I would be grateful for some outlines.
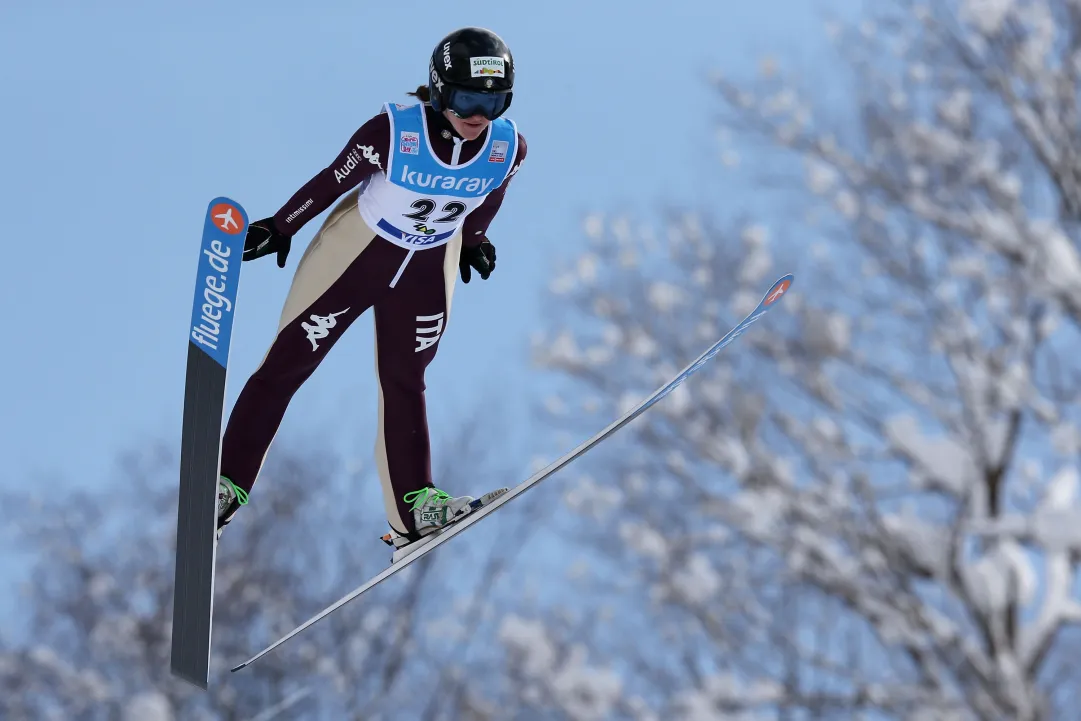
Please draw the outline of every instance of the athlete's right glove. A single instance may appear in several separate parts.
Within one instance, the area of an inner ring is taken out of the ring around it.
[[[291,237],[281,233],[277,230],[273,222],[273,216],[250,223],[246,236],[242,260],[249,261],[273,253],[277,253],[277,264],[279,268],[284,268],[291,245]]]

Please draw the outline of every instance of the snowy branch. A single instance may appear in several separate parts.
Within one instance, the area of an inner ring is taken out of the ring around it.
[[[726,671],[699,677],[685,698],[701,719],[718,710],[767,714],[779,707],[811,710],[840,683],[848,689],[842,718],[872,707],[892,718],[943,718],[1039,721],[1066,717],[1059,690],[1081,682],[1081,669],[1055,650],[1065,633],[1080,621],[1081,501],[1077,496],[1081,384],[1076,358],[1081,347],[1081,133],[1075,96],[1081,65],[1081,6],[1069,0],[899,2],[884,4],[836,41],[854,80],[848,114],[819,102],[771,61],[755,83],[715,79],[727,116],[723,151],[746,156],[758,143],[757,190],[783,192],[792,221],[721,218],[676,208],[663,213],[661,225],[597,213],[585,221],[588,251],[555,280],[551,290],[565,316],[534,343],[536,361],[566,381],[565,400],[550,403],[564,426],[588,405],[587,419],[620,411],[696,355],[756,302],[765,279],[794,270],[798,280],[784,307],[633,426],[629,440],[590,467],[590,504],[572,495],[571,506],[600,524],[592,540],[647,583],[657,619],[692,615],[715,646],[691,646]],[[783,587],[798,600],[812,594],[830,599],[836,623],[852,627],[866,653],[835,670],[792,639],[812,632],[821,618],[790,628],[767,597]],[[755,549],[769,554],[768,574],[751,582],[732,560]],[[708,615],[695,608],[728,597]]]

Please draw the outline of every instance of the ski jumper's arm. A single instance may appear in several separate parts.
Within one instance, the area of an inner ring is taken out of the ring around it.
[[[518,133],[517,149],[511,170],[504,182],[495,190],[487,196],[483,202],[467,216],[463,224],[462,237],[463,246],[474,247],[485,241],[488,227],[498,212],[503,202],[507,188],[524,160],[527,152],[526,142],[522,134]]]
[[[364,123],[353,135],[331,164],[314,176],[285,203],[273,217],[274,225],[279,232],[292,237],[310,220],[328,208],[340,197],[383,168],[390,149],[390,122],[388,116],[381,112]]]

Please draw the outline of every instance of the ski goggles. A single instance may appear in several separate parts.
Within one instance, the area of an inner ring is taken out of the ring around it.
[[[451,87],[445,97],[446,106],[460,118],[467,118],[479,115],[492,121],[502,115],[510,105],[511,99],[511,93],[492,93]]]

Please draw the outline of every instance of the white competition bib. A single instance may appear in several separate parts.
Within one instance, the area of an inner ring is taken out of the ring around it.
[[[387,102],[392,144],[385,171],[374,174],[362,188],[358,198],[360,216],[382,237],[407,249],[428,249],[444,244],[459,230],[466,216],[483,202],[486,196],[501,185],[508,175],[517,150],[517,131],[514,122],[500,117],[489,125],[486,146],[467,163],[451,167],[438,159],[430,149],[423,105],[404,106]]]

